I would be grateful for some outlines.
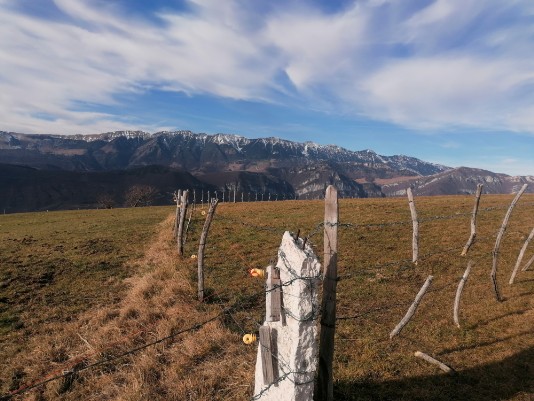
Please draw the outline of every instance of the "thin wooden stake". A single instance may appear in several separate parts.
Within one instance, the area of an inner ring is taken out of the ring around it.
[[[319,367],[317,389],[317,396],[319,401],[333,401],[333,371],[332,367],[334,352],[334,341],[336,317],[336,297],[337,275],[337,264],[338,242],[337,234],[338,228],[338,203],[337,190],[334,186],[330,185],[326,188],[325,201],[324,240],[324,267],[322,312],[320,342],[319,357]]]
[[[430,285],[434,277],[430,275],[428,277],[418,293],[414,301],[403,318],[399,323],[393,330],[389,335],[390,339],[399,334],[401,331],[414,315],[422,299]]]
[[[199,244],[198,257],[198,297],[199,301],[203,302],[204,292],[204,252],[208,234],[209,230],[218,202],[218,201],[215,197],[211,202],[209,210],[207,214],[204,226],[201,235]]]
[[[447,373],[452,373],[455,371],[450,367],[448,366],[436,359],[422,352],[418,351],[417,350],[414,354],[415,356],[424,360],[432,364],[437,366],[443,371]]]
[[[273,338],[270,326],[260,326],[259,330],[260,344],[260,350],[264,383],[265,385],[269,385],[275,382],[278,378],[277,372],[275,368],[276,364],[275,357],[274,353],[275,349],[273,342]]]
[[[527,271],[530,266],[534,263],[534,256],[531,257],[531,258],[525,265],[522,269],[522,271]]]
[[[471,233],[469,238],[467,242],[462,251],[461,256],[465,256],[474,242],[476,237],[476,219],[478,211],[483,184],[478,184],[475,196],[475,202],[472,214],[471,223]]]
[[[182,195],[180,213],[179,217],[179,221],[177,235],[177,246],[179,255],[183,257],[183,250],[184,244],[183,237],[184,225],[188,204],[188,199],[189,191],[185,190]]]
[[[418,261],[418,250],[419,228],[419,224],[413,196],[411,188],[407,188],[407,193],[411,215],[413,227],[412,249],[413,257],[412,259],[413,263],[417,265]]]
[[[462,292],[471,270],[472,266],[472,261],[470,260],[466,269],[458,285],[457,291],[456,293],[453,311],[453,314],[454,322],[458,328],[460,328],[459,315],[459,306]]]
[[[188,232],[190,225],[194,209],[195,204],[193,202],[193,206],[194,207],[190,208],[188,219],[185,228],[184,232],[183,241],[184,246],[186,245]]]
[[[495,295],[497,301],[501,302],[502,300],[499,289],[497,279],[497,268],[498,256],[500,244],[508,223],[508,221],[515,206],[521,196],[526,189],[528,185],[524,184],[521,189],[516,195],[513,200],[506,214],[501,227],[498,233],[494,249],[492,253],[493,257],[493,263],[492,270],[490,276],[492,282]]]
[[[509,282],[510,285],[514,283],[515,278],[519,270],[520,265],[524,256],[526,250],[528,246],[530,241],[534,238],[534,227],[526,240],[519,254],[517,259],[516,264],[511,275]]]
[[[281,282],[278,270],[271,264],[267,268],[267,281],[266,279],[267,288],[266,307],[267,305],[266,316],[266,321],[271,322],[280,321],[281,309]]]
[[[174,236],[176,239],[178,227],[179,221],[180,207],[182,194],[182,190],[177,190],[174,194],[176,202],[176,210],[173,228]]]

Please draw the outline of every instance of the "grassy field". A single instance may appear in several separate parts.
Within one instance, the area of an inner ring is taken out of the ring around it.
[[[204,217],[198,207],[192,216],[184,258],[177,257],[172,237],[172,208],[153,208],[9,215],[0,217],[0,308],[3,369],[0,376],[2,393],[7,393],[83,357],[85,365],[112,356],[217,315],[226,305],[240,305],[230,315],[141,352],[81,373],[72,386],[54,382],[14,398],[20,399],[171,400],[246,400],[251,397],[256,348],[245,345],[239,340],[244,332],[256,332],[264,313],[263,283],[248,276],[249,268],[266,266],[275,256],[284,230],[301,231],[301,237],[308,236],[321,259],[323,202],[287,201],[219,205],[209,238],[206,257],[207,303],[196,302],[196,261],[188,257],[196,252]],[[334,367],[336,400],[530,400],[534,395],[534,272],[521,272],[512,287],[507,282],[521,246],[534,226],[534,195],[524,195],[514,211],[501,246],[498,279],[505,301],[496,302],[489,277],[492,251],[498,229],[513,196],[482,195],[478,224],[479,238],[466,258],[459,255],[468,237],[473,197],[424,197],[416,199],[420,224],[420,261],[416,267],[411,262],[411,221],[406,199],[374,199],[340,200],[338,311]],[[388,335],[401,318],[427,276],[432,274],[435,279],[414,318],[399,336],[390,341]],[[475,263],[462,299],[461,330],[452,323],[452,308],[456,286],[470,258]],[[459,373],[447,376],[412,354],[419,349],[452,366]],[[531,244],[524,261],[534,254]]]

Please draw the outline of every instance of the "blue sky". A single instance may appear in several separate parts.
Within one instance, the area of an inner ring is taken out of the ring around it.
[[[372,149],[384,155],[405,154],[452,166],[472,166],[510,174],[534,175],[534,3],[530,0],[268,0],[0,0],[0,130],[49,134],[86,134],[136,128],[151,132],[181,129],[210,133],[231,133],[251,137],[276,136],[291,140],[340,145],[353,150]]]

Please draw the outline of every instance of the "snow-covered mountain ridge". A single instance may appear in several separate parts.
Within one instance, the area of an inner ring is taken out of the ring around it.
[[[238,158],[255,160],[263,158],[287,159],[301,158],[312,160],[320,160],[338,163],[356,163],[372,168],[378,166],[385,166],[395,170],[404,171],[412,175],[425,176],[449,170],[447,166],[426,162],[415,158],[402,155],[385,156],[368,149],[360,151],[349,150],[336,145],[322,145],[312,142],[296,142],[274,137],[251,139],[242,136],[230,134],[216,134],[212,135],[181,130],[183,131],[164,131],[152,133],[141,131],[118,131],[92,135],[29,135],[13,133],[0,132],[0,149],[30,149],[50,154],[50,148],[59,149],[63,147],[83,149],[88,148],[95,148],[104,142],[111,143],[122,140],[128,140],[132,146],[135,142],[141,146],[146,146],[151,143],[157,146],[163,147],[172,152],[185,147],[192,151],[201,149],[209,145],[216,145],[225,153],[232,153],[234,159]]]

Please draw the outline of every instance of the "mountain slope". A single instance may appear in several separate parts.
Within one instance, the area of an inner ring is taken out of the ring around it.
[[[0,132],[0,160],[5,163],[26,165],[39,168],[50,166],[70,170],[98,170],[121,169],[139,166],[156,164],[185,169],[194,172],[225,171],[240,170],[262,172],[269,168],[289,168],[308,164],[312,162],[323,161],[348,165],[353,168],[380,168],[404,175],[429,175],[448,170],[448,167],[434,164],[405,156],[381,156],[370,150],[352,151],[333,145],[319,145],[311,142],[299,143],[272,137],[268,138],[250,139],[235,135],[218,134],[214,135],[196,134],[189,131],[162,132],[151,134],[140,131],[121,131],[96,135],[75,136],[26,135],[14,133]]]
[[[371,150],[353,151],[333,145],[321,145],[311,142],[298,143],[274,137],[251,139],[236,135],[222,134],[211,135],[186,131],[160,132],[152,134],[141,131],[121,131],[92,135],[63,136],[59,135],[30,135],[0,131],[0,190],[5,194],[0,207],[15,211],[84,207],[94,207],[99,197],[113,198],[113,204],[123,204],[126,191],[134,185],[152,185],[157,191],[161,204],[171,201],[169,193],[178,188],[185,188],[223,192],[236,191],[239,199],[250,200],[261,199],[261,195],[275,199],[312,199],[322,197],[326,185],[333,184],[338,188],[340,197],[360,197],[403,196],[410,185],[418,195],[473,194],[478,183],[482,183],[486,193],[513,193],[524,183],[534,183],[534,177],[512,177],[487,171],[462,167],[455,169],[402,155],[382,156]]]
[[[121,206],[126,204],[129,191],[134,187],[150,187],[154,189],[151,198],[151,204],[160,205],[169,204],[172,200],[172,192],[178,188],[207,189],[214,191],[216,188],[199,181],[189,173],[175,170],[166,167],[152,166],[120,171],[96,172],[79,172],[59,170],[40,170],[30,167],[0,164],[0,200],[0,211],[9,213],[29,211],[86,208]],[[105,200],[105,205],[100,205]]]
[[[523,184],[530,184],[526,192],[534,193],[534,176],[518,176],[514,177],[503,174],[494,173],[486,170],[462,167],[426,177],[414,178],[382,185],[381,188],[384,194],[388,196],[400,196],[405,195],[407,187],[411,187],[416,195],[470,194],[474,194],[478,183],[484,185],[484,192],[496,194],[508,194],[517,192]]]

